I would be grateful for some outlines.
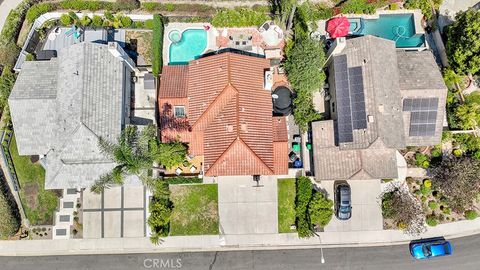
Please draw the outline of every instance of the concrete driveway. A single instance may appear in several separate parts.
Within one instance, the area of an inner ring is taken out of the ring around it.
[[[260,187],[253,187],[257,184],[253,180],[252,176],[240,176],[236,177],[218,177],[218,201],[220,224],[220,234],[253,234],[274,233],[278,233],[277,202],[277,178],[262,176],[260,182]]]
[[[93,238],[144,237],[146,234],[146,188],[143,186],[116,186],[105,190],[102,194],[94,194],[87,189],[83,193],[83,234],[84,238]]]
[[[355,180],[351,181],[347,181],[351,188],[352,212],[352,216],[349,220],[345,221],[338,220],[334,214],[331,221],[324,229],[327,232],[358,231],[374,231],[383,229],[383,218],[382,216],[379,197],[381,192],[381,184],[380,180]],[[321,185],[328,193],[330,199],[334,200],[334,181],[322,181]]]

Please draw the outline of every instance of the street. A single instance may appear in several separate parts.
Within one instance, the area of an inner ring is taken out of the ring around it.
[[[29,269],[42,270],[64,269],[75,270],[85,269],[94,270],[126,269],[130,270],[141,269],[229,269],[233,270],[254,269],[290,270],[295,269],[376,270],[414,270],[418,269],[427,270],[457,269],[466,270],[478,270],[480,263],[480,235],[451,240],[454,248],[454,256],[422,261],[415,260],[410,256],[407,245],[382,247],[356,248],[342,248],[324,249],[325,264],[321,264],[320,249],[261,251],[210,252],[144,254],[116,255],[62,256],[34,257],[0,257],[0,270],[25,270]]]

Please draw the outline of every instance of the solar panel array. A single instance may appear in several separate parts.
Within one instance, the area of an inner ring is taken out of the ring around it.
[[[353,142],[353,129],[363,129],[367,128],[365,105],[365,98],[363,84],[362,68],[358,67],[348,68],[347,59],[346,55],[335,56],[333,62],[334,68],[335,86],[336,92],[338,132],[338,140],[340,143],[349,142]]]
[[[409,136],[435,136],[438,102],[439,102],[438,98],[408,98],[403,100],[403,111],[411,112],[410,125],[409,132]]]

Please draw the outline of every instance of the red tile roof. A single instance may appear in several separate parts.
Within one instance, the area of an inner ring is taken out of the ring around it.
[[[172,126],[171,113],[167,109],[179,100],[171,99],[166,93],[159,93],[159,99],[161,131],[163,140],[170,140],[180,136],[181,140],[190,143],[190,153],[197,155],[204,155],[205,176],[238,175],[271,175],[280,170],[283,175],[288,169],[288,144],[286,138],[286,130],[285,119],[272,118],[272,109],[271,92],[263,89],[264,70],[270,67],[266,59],[231,53],[224,53],[191,61],[188,66],[187,76],[182,76],[174,72],[163,73],[161,82],[171,86],[170,80],[187,77],[187,99],[181,100],[186,108],[188,119],[183,119],[182,124],[188,123],[186,128],[179,125],[180,130]],[[274,150],[274,141],[282,142]],[[285,167],[278,170],[277,166]],[[164,89],[160,84],[160,91]],[[283,153],[277,157],[277,153]]]
[[[180,65],[176,66],[164,66],[162,72],[160,79],[160,83],[159,98],[178,98],[187,97],[187,92],[188,70],[188,66]]]

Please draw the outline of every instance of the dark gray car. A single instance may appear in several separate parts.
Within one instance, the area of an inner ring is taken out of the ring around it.
[[[351,193],[350,186],[345,183],[341,183],[343,184],[339,184],[336,186],[335,195],[335,204],[336,215],[339,220],[348,220],[351,216]]]

